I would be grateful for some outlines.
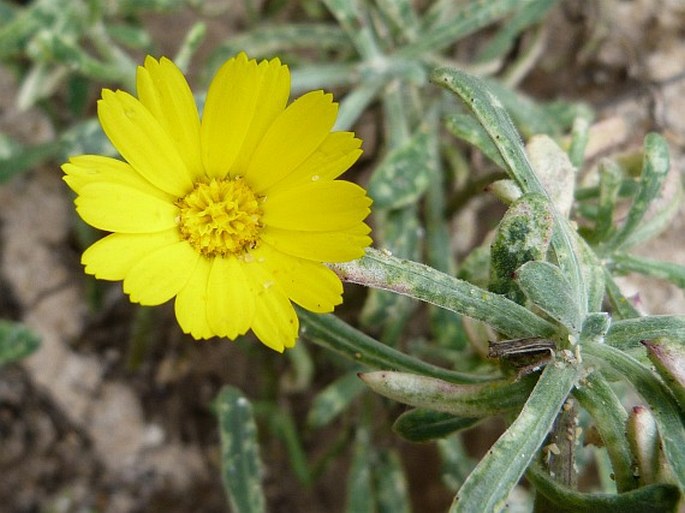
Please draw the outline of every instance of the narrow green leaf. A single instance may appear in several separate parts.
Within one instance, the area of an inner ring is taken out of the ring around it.
[[[559,268],[547,262],[529,261],[521,266],[516,272],[515,281],[530,300],[538,307],[567,328],[571,334],[577,335],[580,331],[582,319],[579,306],[572,295],[571,287]]]
[[[669,281],[679,287],[685,289],[685,266],[674,263],[661,261],[649,258],[621,253],[612,254],[610,265],[613,271],[621,274],[635,272],[648,276]]]
[[[476,462],[469,454],[460,436],[453,436],[438,440],[436,444],[442,460],[441,476],[443,483],[447,486],[450,491],[456,493],[475,466]]]
[[[585,159],[585,154],[590,135],[590,128],[595,116],[594,112],[590,108],[577,108],[577,114],[573,122],[571,132],[571,141],[568,150],[568,155],[571,163],[577,168],[581,168]]]
[[[422,36],[413,43],[403,48],[399,53],[405,57],[418,57],[424,55],[428,52],[436,52],[441,50],[458,40],[482,28],[503,18],[514,9],[531,2],[531,0],[471,0],[459,5],[460,9],[451,16],[442,18],[432,15],[437,11],[429,12],[424,19]]]
[[[520,33],[530,26],[538,22],[556,2],[558,0],[537,0],[525,5],[516,12],[507,23],[500,27],[496,34],[484,49],[478,55],[477,60],[481,62],[489,61],[503,56],[510,48]]]
[[[313,401],[307,417],[307,424],[315,428],[319,428],[325,426],[349,407],[349,406],[366,388],[361,380],[358,378],[357,373],[348,373],[339,378],[329,385],[316,396]]]
[[[363,258],[347,263],[330,265],[343,280],[398,293],[483,321],[510,338],[553,335],[555,327],[526,308],[500,295],[489,292],[464,281],[445,274],[419,263],[400,259],[380,251],[369,249]]]
[[[596,243],[607,240],[613,234],[614,230],[613,222],[614,214],[619,197],[623,175],[622,170],[613,160],[605,159],[599,163],[599,190],[598,209],[596,218],[594,231],[592,234],[592,241]]]
[[[480,383],[491,380],[490,376],[470,374],[445,369],[414,358],[381,343],[349,325],[333,315],[320,315],[311,313],[302,309],[298,309],[298,315],[303,325],[302,336],[305,338],[361,364],[380,369],[396,369],[436,377],[452,383]]]
[[[373,469],[377,487],[378,503],[378,513],[411,513],[411,500],[409,494],[407,479],[398,452],[394,449],[386,449],[379,452],[379,460]]]
[[[640,313],[635,307],[630,300],[623,295],[607,267],[602,267],[604,275],[604,282],[605,282],[607,298],[611,306],[613,314],[616,319],[628,319],[640,317]]]
[[[542,445],[565,399],[576,383],[579,375],[579,369],[560,361],[546,366],[536,385],[517,418],[484,456],[459,490],[450,509],[450,513],[470,513],[474,512],[491,513],[499,512],[505,505],[510,491],[517,483],[532,460],[536,452]]]
[[[222,449],[222,471],[223,483],[228,495],[232,510],[236,513],[264,513],[266,508],[262,485],[262,466],[259,454],[256,425],[254,420],[252,406],[248,399],[236,388],[227,386],[221,390],[216,400],[216,408],[219,419],[219,425]]]
[[[40,346],[40,338],[26,327],[21,324],[5,320],[0,320],[0,366],[13,361],[19,360],[33,353]]]
[[[371,472],[374,454],[370,439],[369,430],[364,425],[357,428],[352,451],[352,459],[347,479],[346,513],[376,513],[375,502],[375,494],[373,489]]]
[[[483,127],[471,115],[465,114],[455,114],[445,119],[445,125],[448,131],[456,137],[465,141],[479,149],[482,153],[494,163],[504,169],[505,165],[496,147]]]
[[[419,21],[415,10],[411,0],[376,0],[376,3],[385,17],[395,25],[405,37],[412,41],[416,37],[419,26]]]
[[[248,51],[251,58],[269,58],[287,51],[301,48],[332,49],[339,51],[351,47],[350,42],[344,31],[334,24],[284,24],[262,25],[250,31],[229,39],[216,47],[209,58],[207,66],[207,75],[213,75],[226,59],[242,51]]]
[[[376,371],[359,374],[360,378],[375,392],[396,401],[416,407],[430,409],[464,417],[487,417],[518,409],[525,401],[533,386],[533,379],[524,379],[517,381],[494,381],[489,383],[464,385],[449,383],[436,378],[401,372],[389,371]]]
[[[625,435],[625,426],[628,415],[620,400],[616,395],[604,377],[598,372],[593,372],[575,389],[573,393],[583,407],[592,417],[603,441],[610,459],[617,490],[623,492],[635,489],[638,483],[633,473],[633,460],[631,450]]]
[[[350,130],[365,109],[371,104],[385,84],[385,76],[377,76],[366,80],[362,80],[360,84],[347,94],[340,103],[337,119],[334,126],[334,130],[339,131]]]
[[[583,350],[586,354],[599,360],[612,370],[622,374],[642,397],[649,406],[657,423],[663,444],[663,450],[681,489],[685,490],[685,425],[681,411],[666,385],[649,369],[624,352],[614,347],[604,344],[586,344]]]
[[[527,138],[537,134],[546,134],[550,136],[561,135],[564,131],[563,119],[551,113],[538,101],[516,89],[505,85],[500,80],[484,77],[482,79],[485,86],[500,100],[501,104],[523,135]]]
[[[360,74],[354,63],[338,63],[322,64],[318,63],[311,65],[303,65],[291,70],[291,90],[293,95],[316,89],[321,89],[330,90],[334,88],[345,87],[349,87],[358,84],[360,80]]]
[[[276,406],[268,405],[273,407],[268,409],[271,423],[274,433],[283,443],[286,449],[289,459],[289,465],[302,485],[307,486],[312,485],[313,477],[299,431],[296,425],[291,412],[278,409]]]
[[[644,487],[628,492],[619,494],[587,493],[582,493],[559,484],[548,476],[538,465],[533,465],[526,476],[535,487],[537,491],[543,494],[554,506],[559,513],[676,513],[680,497],[680,493],[677,487],[669,484],[657,484]]]
[[[668,146],[664,138],[656,133],[650,133],[645,137],[643,166],[638,189],[630,209],[623,224],[607,244],[612,248],[619,248],[623,246],[642,221],[652,202],[659,194],[670,167],[670,162]]]
[[[520,304],[524,304],[525,297],[515,278],[517,270],[526,262],[545,259],[552,236],[552,229],[553,219],[546,199],[538,194],[526,194],[514,202],[504,215],[498,226],[496,234],[490,250],[490,274],[489,291],[504,295],[508,298]]]
[[[425,442],[444,437],[458,431],[472,427],[482,419],[477,418],[455,416],[448,413],[425,409],[417,408],[408,411],[399,416],[395,421],[393,425],[393,430],[399,435],[405,439],[412,442]]]
[[[0,183],[6,182],[16,175],[17,175],[35,167],[55,157],[58,153],[60,149],[60,144],[54,141],[43,143],[28,147],[22,147],[5,141],[9,151],[4,155],[0,155]]]
[[[650,340],[664,337],[679,340],[685,340],[685,316],[655,315],[619,320],[615,320],[612,324],[606,337],[606,343],[612,346],[623,350],[637,348],[642,340]]]
[[[405,144],[390,152],[380,163],[372,175],[367,187],[369,195],[374,199],[374,208],[394,209],[416,203],[426,190],[432,171],[429,166],[431,161],[428,151],[429,134],[425,129],[418,129]]]

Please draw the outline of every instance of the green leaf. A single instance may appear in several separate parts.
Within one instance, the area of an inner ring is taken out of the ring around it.
[[[348,408],[351,403],[366,389],[362,381],[358,378],[357,373],[349,373],[339,378],[329,385],[315,397],[313,401],[307,417],[307,424],[315,428],[319,428],[326,425]]]
[[[360,426],[357,429],[352,452],[352,458],[347,479],[347,486],[346,513],[376,513],[375,504],[375,495],[372,484],[372,479],[371,475],[373,450],[370,440],[369,429],[365,426]]]
[[[624,352],[606,344],[585,344],[584,353],[598,360],[612,370],[622,374],[642,397],[649,406],[658,426],[662,441],[665,455],[681,488],[685,491],[685,425],[683,421],[682,413],[676,401],[664,383],[649,369]]]
[[[642,340],[650,340],[664,337],[676,340],[681,340],[685,339],[685,316],[657,315],[655,316],[648,316],[619,320],[615,320],[612,324],[608,332],[605,340],[607,344],[623,350],[637,348]]]
[[[476,147],[488,158],[498,166],[504,169],[505,165],[496,147],[483,127],[471,115],[465,114],[457,114],[449,117],[445,120],[445,125],[448,131],[456,137],[461,139]]]
[[[496,381],[480,384],[452,384],[436,378],[395,371],[376,371],[359,374],[360,378],[375,392],[396,401],[416,407],[425,408],[464,417],[487,417],[518,409],[525,401],[534,385],[532,379],[524,379],[517,381]]]
[[[632,453],[625,435],[625,426],[628,415],[620,400],[613,391],[604,377],[598,372],[593,372],[572,392],[581,405],[592,417],[608,453],[612,466],[614,481],[619,492],[625,492],[636,488],[638,483],[633,473],[633,460]]]
[[[399,416],[395,421],[393,425],[393,430],[399,435],[405,439],[412,442],[425,442],[444,437],[458,431],[467,429],[472,427],[482,419],[477,418],[456,416],[448,413],[425,409],[417,408],[408,411]]]
[[[339,50],[351,47],[349,39],[339,27],[333,24],[303,24],[285,24],[263,25],[228,40],[216,47],[208,60],[206,71],[208,76],[213,75],[227,58],[247,49],[250,58],[270,58],[288,51],[302,48],[331,49]]]
[[[445,369],[414,358],[383,344],[346,323],[333,315],[320,315],[311,313],[298,308],[298,315],[303,325],[302,336],[305,338],[361,364],[380,369],[396,369],[436,377],[454,383],[478,383],[493,379],[489,376],[470,374]]]
[[[656,133],[650,133],[645,137],[643,166],[638,189],[630,209],[623,224],[611,239],[607,242],[607,246],[613,248],[620,248],[625,246],[643,220],[652,202],[659,194],[670,167],[670,162],[668,146],[664,138]]]
[[[24,358],[34,352],[40,346],[40,338],[26,327],[21,324],[5,320],[0,320],[0,366]]]
[[[447,486],[449,490],[455,493],[461,486],[477,463],[469,455],[468,451],[463,442],[462,437],[458,436],[453,436],[438,440],[436,444],[442,460],[441,476],[443,483]]]
[[[640,317],[640,312],[635,308],[630,300],[623,295],[610,272],[606,267],[602,267],[603,271],[607,297],[614,315],[618,319],[628,319]]]
[[[383,159],[374,172],[368,184],[368,193],[374,199],[374,208],[394,209],[413,204],[417,202],[427,189],[432,171],[430,167],[431,159],[428,153],[429,135],[425,129],[418,129],[405,144],[393,150]]]
[[[669,281],[679,287],[685,289],[685,266],[673,263],[661,261],[644,257],[620,253],[612,255],[610,265],[613,271],[620,274],[635,272],[648,276]]]
[[[545,260],[551,239],[553,219],[546,199],[539,194],[526,194],[513,203],[500,222],[490,252],[490,278],[489,291],[504,295],[508,298],[520,304],[524,304],[525,296],[515,280],[515,274],[522,264],[535,260]]]
[[[489,61],[504,56],[509,50],[520,33],[530,26],[540,21],[551,7],[555,4],[557,0],[537,0],[523,6],[498,30],[493,38],[483,50],[479,54],[477,60],[481,62]]]
[[[571,293],[571,287],[559,268],[547,262],[530,261],[522,265],[515,273],[515,281],[530,300],[538,307],[567,328],[571,334],[575,335],[579,334],[582,323],[580,309]]]
[[[411,501],[406,476],[398,452],[393,449],[386,449],[379,452],[379,461],[374,465],[373,472],[376,481],[378,500],[378,513],[411,513]]]
[[[519,415],[478,464],[458,492],[450,509],[450,513],[470,513],[474,512],[491,513],[499,512],[506,504],[506,500],[511,490],[517,483],[532,460],[536,452],[542,445],[565,399],[577,381],[579,374],[579,369],[560,361],[547,365]]]
[[[228,495],[232,510],[236,513],[265,513],[265,500],[262,488],[262,476],[263,472],[260,458],[256,424],[254,419],[252,406],[248,399],[236,388],[227,386],[221,390],[216,400],[216,409],[219,419],[219,425],[222,450],[222,473],[223,483]]]
[[[513,10],[531,2],[531,0],[490,0],[485,2],[481,0],[471,0],[460,3],[458,11],[449,17],[441,15],[452,10],[430,10],[424,18],[422,36],[413,43],[404,47],[399,53],[404,57],[417,57],[422,56],[429,52],[436,52],[445,48],[454,42],[487,26],[503,18]]]
[[[411,0],[376,0],[376,3],[385,17],[395,25],[405,37],[411,40],[416,37],[419,26],[419,22]]]
[[[554,326],[524,307],[500,295],[489,292],[464,281],[445,274],[419,263],[401,259],[380,251],[369,249],[363,258],[347,263],[331,264],[332,269],[345,281],[396,292],[484,322],[510,338],[516,338],[551,335],[556,331]]]
[[[533,170],[524,151],[521,139],[501,101],[491,92],[485,82],[462,71],[448,68],[437,68],[431,75],[431,81],[457,94],[481,123],[498,149],[510,175],[518,184],[524,193],[540,193],[551,202],[549,195],[539,178]],[[555,224],[552,242],[558,263],[570,283],[572,292],[584,315],[587,305],[587,287],[576,251],[576,233],[565,218],[552,208]]]
[[[562,485],[553,480],[537,465],[533,465],[526,476],[539,492],[551,502],[559,513],[676,513],[680,497],[680,493],[677,487],[669,484],[656,484],[643,487],[629,492],[618,494],[588,493],[582,493]]]
[[[592,241],[596,243],[607,240],[614,232],[613,219],[621,188],[623,173],[619,166],[613,160],[605,159],[599,163],[599,191],[598,208]]]
[[[58,143],[53,141],[32,146],[27,147],[23,147],[15,143],[5,136],[0,134],[2,146],[0,157],[0,183],[6,182],[16,175],[22,173],[39,165],[54,157],[58,154],[60,147]]]

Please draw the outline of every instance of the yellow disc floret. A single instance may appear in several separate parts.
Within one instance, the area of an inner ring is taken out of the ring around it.
[[[177,221],[180,233],[198,252],[207,257],[217,256],[238,255],[256,247],[261,226],[260,222],[262,211],[259,199],[241,177],[221,179],[212,179],[208,182],[198,182],[191,192],[177,201],[180,212]]]

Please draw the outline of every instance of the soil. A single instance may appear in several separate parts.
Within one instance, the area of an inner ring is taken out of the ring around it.
[[[336,377],[338,369],[318,348],[309,348],[318,362],[311,386],[303,389],[293,382],[292,360],[275,354],[252,342],[194,342],[178,330],[170,306],[142,309],[128,303],[118,284],[97,283],[84,275],[80,263],[80,228],[72,204],[73,197],[62,181],[58,162],[26,172],[0,187],[0,317],[22,321],[43,338],[41,348],[26,360],[0,369],[0,511],[9,513],[98,511],[103,513],[229,511],[219,474],[219,439],[211,402],[224,383],[240,387],[250,398],[271,399],[302,424],[314,393]],[[599,155],[639,147],[647,130],[659,130],[669,140],[675,179],[679,179],[685,162],[685,4],[680,0],[562,0],[547,19],[544,52],[520,87],[538,99],[561,98],[586,101],[597,109],[599,124],[589,150]],[[265,485],[270,512],[343,512],[346,458],[325,467],[313,486],[305,487],[297,478],[284,447],[267,424],[260,423],[266,472]],[[402,450],[416,512],[446,512],[452,496],[441,484],[435,446],[400,443],[389,431],[384,442]],[[15,104],[17,85],[8,69],[0,68],[0,130],[23,143],[38,143],[53,138],[50,122],[38,107],[20,112]],[[630,275],[621,281],[627,291],[638,293],[643,311],[653,313],[684,313],[684,291],[665,283]],[[638,253],[685,265],[685,219],[679,214],[667,230]],[[146,20],[162,51],[172,54],[179,38],[197,15],[189,10],[180,15],[151,15]],[[213,42],[237,29],[242,13],[208,19],[210,34],[198,56],[206,56]],[[334,430],[310,431],[301,426],[305,451],[313,461],[330,449]],[[473,447],[487,447],[501,426],[496,423],[481,432]],[[460,214],[460,224],[478,217],[476,202],[471,210]],[[359,132],[375,131],[360,125]],[[363,123],[374,123],[371,115]]]

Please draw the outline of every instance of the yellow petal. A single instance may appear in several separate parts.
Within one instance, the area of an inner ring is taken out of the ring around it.
[[[149,55],[145,61],[144,67],[138,67],[137,74],[137,93],[141,102],[157,120],[167,133],[175,145],[182,160],[193,178],[198,178],[204,175],[204,169],[202,163],[200,137],[200,123],[196,105],[190,88],[183,74],[173,62],[164,57],[157,61]]]
[[[161,247],[145,256],[131,268],[123,282],[124,292],[130,295],[130,301],[144,305],[156,305],[164,303],[176,295],[185,286],[201,256],[187,242],[182,241],[177,243]]]
[[[209,87],[201,124],[202,155],[205,168],[208,176],[221,178],[234,169],[237,159],[244,163],[275,118],[284,110],[289,95],[290,79],[288,68],[282,65],[278,59],[257,63],[242,53],[228,61],[220,68]],[[244,169],[238,169],[233,174],[244,174]]]
[[[159,188],[177,197],[181,197],[192,188],[191,175],[180,156],[175,144],[157,119],[135,98],[126,92],[103,90],[102,99],[98,101],[98,115],[104,131],[112,143],[126,161],[147,180]]]
[[[176,218],[179,209],[172,203],[124,185],[97,182],[86,185],[80,191],[80,195],[76,198],[75,203],[79,214],[85,222],[98,229],[114,232],[139,233],[156,232],[165,230],[176,226]]]
[[[310,232],[286,230],[266,226],[260,234],[261,238],[276,249],[290,255],[319,262],[343,262],[352,260],[363,256],[365,248],[371,244],[372,240],[367,234],[371,230],[363,223],[359,223],[359,225],[343,231],[325,232]]]
[[[329,134],[337,115],[338,105],[333,102],[332,95],[317,90],[304,95],[296,100],[283,111],[274,121],[255,150],[245,173],[246,178],[255,192],[260,193],[287,176],[319,147]]]
[[[334,307],[342,302],[343,286],[338,276],[323,264],[290,256],[275,250],[263,242],[259,249],[253,252],[255,258],[268,269],[290,299],[304,308],[319,313],[333,312]]]
[[[255,313],[252,323],[252,330],[262,343],[279,352],[294,346],[297,338],[299,327],[299,321],[290,301],[280,285],[266,268],[258,263],[252,263],[245,267],[247,275],[253,283],[253,289],[257,295],[255,299],[256,305]]]
[[[180,241],[177,228],[172,229],[154,233],[135,234],[117,233],[111,234],[99,240],[86,249],[82,256],[81,261],[85,268],[85,272],[94,276],[99,279],[112,280],[123,280],[133,266],[149,253],[157,249]]]
[[[89,184],[99,182],[125,185],[167,201],[174,201],[174,197],[154,186],[133,169],[129,164],[113,158],[96,155],[82,155],[71,158],[69,162],[62,165],[62,169],[65,173],[64,180],[78,195],[83,187]]]
[[[244,263],[233,257],[224,258],[218,257],[214,259],[209,276],[207,318],[212,331],[219,336],[226,337],[233,339],[245,333],[250,328],[255,312],[255,298],[251,283],[244,272]]]
[[[348,228],[362,221],[370,212],[371,199],[366,194],[365,190],[359,186],[350,182],[339,180],[312,182],[289,189],[281,190],[268,196],[264,199],[262,222],[266,225],[279,228],[303,231],[330,231]]]
[[[208,323],[207,316],[208,295],[207,288],[209,275],[211,267],[211,260],[206,258],[200,258],[196,266],[185,285],[179,291],[175,300],[175,312],[177,320],[183,332],[189,334],[196,339],[207,339],[215,336]]]
[[[349,169],[362,153],[360,139],[355,138],[353,132],[334,132],[329,134],[319,147],[289,175],[263,192],[267,195],[280,190],[316,181],[333,180]]]

